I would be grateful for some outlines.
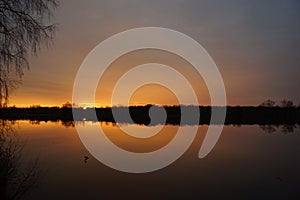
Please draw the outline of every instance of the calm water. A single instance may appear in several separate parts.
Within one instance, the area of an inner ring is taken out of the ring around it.
[[[217,144],[209,155],[202,159],[198,159],[198,152],[208,127],[204,125],[200,126],[196,137],[192,145],[182,157],[169,166],[158,171],[144,174],[128,174],[111,169],[93,158],[85,148],[80,140],[75,128],[70,123],[38,122],[34,123],[27,121],[17,121],[13,126],[15,131],[25,143],[23,151],[23,160],[26,161],[38,158],[39,167],[42,172],[36,185],[27,197],[32,200],[39,199],[127,199],[137,199],[186,198],[193,197],[199,199],[223,198],[242,199],[300,199],[300,135],[299,126],[293,127],[266,127],[262,129],[259,125],[225,126],[222,134]],[[121,132],[118,127],[110,123],[101,123],[102,128],[110,139],[119,146],[129,151],[140,152],[147,152],[155,150],[167,144],[175,136],[178,126],[165,126],[160,133],[149,139],[135,139]],[[128,129],[139,129],[138,125],[124,125]],[[85,122],[79,126],[90,126],[92,122]],[[84,162],[84,155],[90,156],[88,160]]]

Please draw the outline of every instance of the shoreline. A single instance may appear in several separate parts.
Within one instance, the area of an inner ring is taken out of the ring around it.
[[[97,117],[98,121],[109,122],[116,122],[112,113],[112,108],[85,108],[87,109],[79,108],[73,108],[73,111],[77,113],[77,118],[74,120],[72,108],[45,107],[23,108],[9,107],[11,108],[0,108],[0,119],[5,120],[20,120],[43,121],[96,121],[91,115],[94,109],[96,110]],[[276,125],[285,124],[300,124],[300,107],[284,107],[240,106],[226,106],[226,115],[225,124],[256,124],[261,125],[272,124]],[[147,125],[150,124],[168,124],[179,125],[181,121],[181,111],[179,106],[164,106],[166,113],[166,120],[160,119],[150,119],[149,114],[150,107],[154,114],[157,110],[157,116],[161,116],[160,113],[162,107],[158,106],[147,105],[145,106],[133,106],[129,107],[130,114],[134,123]],[[200,110],[200,119],[198,124],[222,124],[217,121],[211,122],[210,120],[212,107],[208,106],[182,106],[182,108],[189,112],[189,110],[198,109]],[[198,123],[191,119],[186,119],[180,124],[185,125],[194,125]],[[115,111],[123,115],[128,107],[114,107]],[[131,123],[133,122],[125,117],[117,120],[118,123]],[[213,107],[217,112],[225,109],[225,107]],[[151,108],[155,108],[154,112]]]

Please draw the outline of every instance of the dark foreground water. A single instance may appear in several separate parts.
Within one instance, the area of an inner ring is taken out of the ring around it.
[[[22,155],[23,162],[38,159],[40,175],[36,183],[25,197],[32,200],[75,199],[175,199],[213,199],[218,198],[225,199],[300,199],[300,131],[298,126],[261,127],[257,125],[225,126],[218,142],[210,154],[202,159],[198,159],[198,153],[208,126],[203,125],[199,126],[198,133],[193,143],[180,159],[167,167],[158,171],[142,174],[132,174],[117,171],[106,166],[94,159],[84,147],[72,123],[50,122],[41,122],[17,121],[12,125],[20,140],[25,142]],[[167,144],[175,136],[178,126],[165,126],[159,134],[147,139],[135,139],[121,132],[118,127],[111,123],[100,123],[107,136],[117,145],[129,151],[140,152],[146,152],[153,151]],[[129,129],[139,129],[138,125],[122,125]],[[90,126],[91,122],[82,122],[79,126]],[[89,156],[88,160],[84,163],[84,156]]]

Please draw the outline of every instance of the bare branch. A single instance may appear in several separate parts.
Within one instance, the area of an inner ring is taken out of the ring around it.
[[[29,68],[29,64],[27,59],[30,53],[36,54],[40,49],[42,43],[48,44],[53,39],[55,31],[55,25],[50,23],[50,21],[52,14],[52,10],[56,8],[58,4],[56,0],[0,0],[0,107],[6,105],[9,97],[9,93],[12,87],[11,86],[12,80],[8,81],[9,74],[14,73],[20,80],[22,76],[24,68]],[[17,83],[13,83],[14,87]]]

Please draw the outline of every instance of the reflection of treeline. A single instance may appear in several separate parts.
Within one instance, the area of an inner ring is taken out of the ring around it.
[[[297,125],[295,124],[285,124],[281,125],[275,124],[277,125],[270,124],[266,124],[264,125],[260,125],[260,128],[265,132],[270,134],[279,132],[284,134],[293,133],[296,131],[297,127]],[[298,123],[298,127],[300,130],[300,126]]]
[[[281,133],[285,134],[297,132],[298,128],[300,131],[300,124],[264,124],[258,126],[265,132],[269,134],[277,133]],[[81,121],[64,121],[58,120],[60,121],[52,121],[50,122],[57,123],[58,123],[67,128],[71,127],[75,127],[75,125],[79,125],[84,126],[87,124],[85,123],[97,123],[99,122]],[[118,124],[115,122],[111,122],[99,121],[100,125],[113,126],[122,126],[122,124]],[[41,125],[39,124],[43,121],[39,121],[35,120],[36,121],[29,121],[30,124],[37,125]],[[243,126],[240,124],[235,124],[232,126],[241,127]],[[140,124],[140,126],[145,126],[145,124]],[[125,123],[125,125],[128,125],[128,123]],[[173,125],[176,126],[176,124]]]
[[[270,107],[260,106],[256,107],[252,106],[228,106],[226,109],[226,117],[225,124],[257,124],[261,125],[268,124],[300,124],[300,107]],[[4,108],[0,109],[0,118],[3,119],[15,120],[48,121],[73,121],[72,108],[68,107],[59,108],[57,107],[41,107],[19,108],[12,107],[10,108]],[[199,124],[210,124],[211,110],[215,109],[217,113],[223,111],[225,107],[193,106],[164,106],[167,115],[166,122],[168,124],[180,124],[181,120],[181,108],[188,112],[198,108],[200,111],[200,119]],[[86,109],[80,108],[73,108],[77,115],[77,120],[95,121],[92,115],[94,109],[96,110],[98,121],[115,122],[111,108],[87,108]],[[135,106],[129,107],[130,114],[134,122],[140,124],[148,124],[152,121],[149,116],[149,110],[155,108],[162,108],[157,106],[152,107],[152,105],[147,105],[145,106]],[[126,112],[126,107],[113,107],[117,112],[122,114]],[[125,117],[124,118],[120,118],[118,122],[130,123],[130,120]],[[186,119],[183,124],[195,124],[194,120],[191,119],[191,123]],[[211,122],[217,125],[220,121]],[[154,123],[160,124],[159,119]],[[159,111],[162,109],[156,109]]]

